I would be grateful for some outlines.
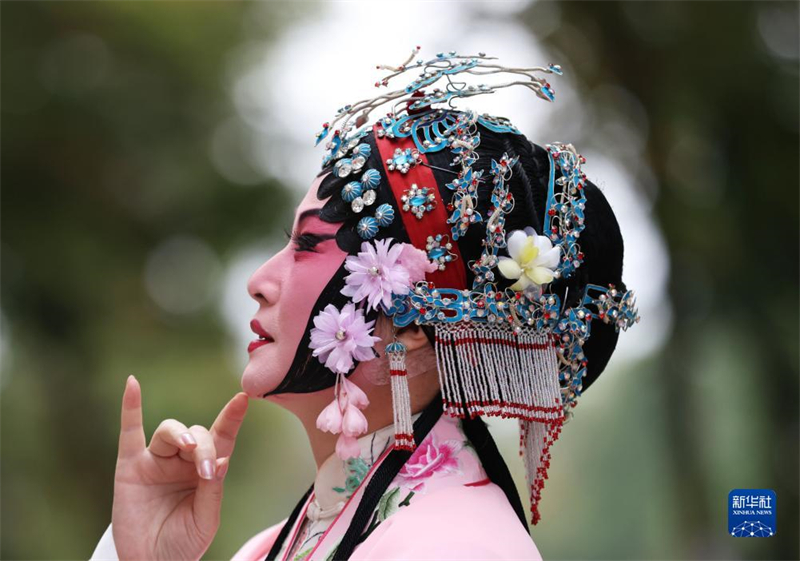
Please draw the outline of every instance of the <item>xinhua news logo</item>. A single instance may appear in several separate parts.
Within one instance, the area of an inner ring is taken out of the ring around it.
[[[776,533],[776,495],[773,490],[765,489],[735,489],[730,491],[728,499],[728,529],[731,536],[738,537],[770,537]]]

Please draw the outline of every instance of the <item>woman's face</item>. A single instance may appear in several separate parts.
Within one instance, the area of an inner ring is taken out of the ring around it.
[[[248,293],[258,302],[259,307],[251,323],[254,339],[249,346],[249,361],[242,375],[242,388],[252,398],[260,397],[276,388],[288,373],[316,302],[324,288],[343,263],[347,254],[336,245],[335,234],[342,224],[323,222],[317,215],[326,201],[317,199],[318,188],[325,175],[315,179],[305,197],[296,210],[291,239],[286,246],[257,269],[248,281]]]

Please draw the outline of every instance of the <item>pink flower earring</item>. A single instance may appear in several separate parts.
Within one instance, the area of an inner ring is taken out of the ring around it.
[[[381,338],[371,335],[375,321],[366,322],[363,309],[354,307],[359,302],[368,310],[381,310],[385,313],[391,308],[393,296],[407,294],[417,282],[424,280],[426,273],[437,271],[438,265],[429,260],[426,253],[410,244],[392,244],[392,238],[372,242],[364,242],[358,255],[346,257],[345,266],[349,272],[341,293],[352,298],[340,311],[330,303],[314,318],[310,346],[314,355],[337,376],[334,391],[335,398],[318,416],[316,425],[318,429],[340,435],[336,444],[336,455],[343,460],[360,455],[357,437],[366,433],[368,429],[367,420],[362,411],[369,403],[366,394],[345,376],[354,366],[356,361],[366,361],[375,357],[373,346]],[[392,388],[395,431],[395,448],[413,450],[415,445],[405,362],[406,348],[396,340],[385,348],[389,359]]]
[[[318,429],[335,434],[340,434],[335,447],[337,456],[343,460],[360,455],[360,449],[357,441],[357,437],[367,432],[368,426],[367,420],[361,410],[370,405],[367,396],[358,386],[339,373],[335,389],[335,398],[318,416],[316,425]]]
[[[311,331],[311,339],[310,348],[314,349],[313,355],[318,357],[327,367],[336,373],[337,378],[334,389],[334,400],[324,408],[318,417],[316,425],[318,429],[340,435],[336,445],[336,453],[343,461],[360,454],[357,437],[367,432],[368,424],[362,411],[369,403],[367,396],[358,386],[346,378],[345,374],[353,368],[355,360],[365,361],[374,358],[373,346],[380,338],[370,335],[375,321],[366,322],[362,310],[355,308],[354,304],[348,302],[340,312],[330,304],[314,319],[314,327]]]

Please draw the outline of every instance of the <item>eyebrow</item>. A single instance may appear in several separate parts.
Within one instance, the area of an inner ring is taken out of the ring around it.
[[[308,209],[304,211],[299,215],[297,223],[299,228],[302,223],[307,219],[313,217],[317,217],[320,215],[321,209],[318,208],[314,209]]]
[[[321,209],[316,208],[314,209],[307,209],[301,213],[298,219],[298,223],[301,222],[307,218],[320,215]]]

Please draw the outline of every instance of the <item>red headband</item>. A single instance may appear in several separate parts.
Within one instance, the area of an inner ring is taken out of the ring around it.
[[[405,173],[395,170],[388,170],[387,163],[394,155],[395,149],[417,149],[412,137],[393,138],[381,137],[376,134],[381,125],[377,123],[373,126],[374,137],[383,163],[384,173],[387,178],[406,231],[412,245],[425,252],[428,236],[444,235],[451,239],[451,231],[447,221],[446,205],[441,197],[436,180],[431,168],[420,164],[413,166]],[[426,280],[434,283],[435,287],[462,289],[466,289],[466,272],[464,263],[457,244],[453,242],[451,252],[455,255],[455,259],[448,263],[445,269],[426,274]],[[435,196],[435,207],[418,219],[412,212],[402,210],[403,206],[401,198],[410,187],[415,184],[420,188],[429,187]],[[428,164],[427,155],[420,152],[420,158],[424,164]]]

